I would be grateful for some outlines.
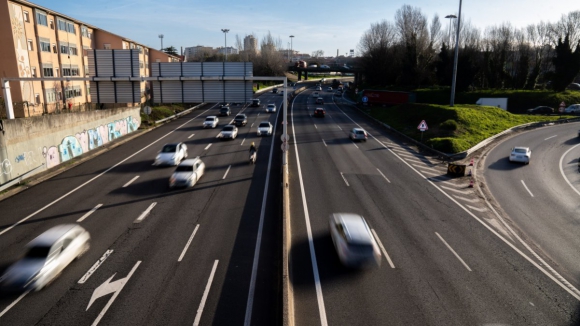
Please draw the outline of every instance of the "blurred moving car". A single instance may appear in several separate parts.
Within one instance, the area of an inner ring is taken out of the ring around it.
[[[527,147],[513,147],[509,156],[509,161],[512,162],[520,162],[525,164],[529,164],[531,156],[531,150]]]
[[[360,128],[354,128],[350,131],[349,136],[352,141],[359,140],[365,141],[368,139],[368,135],[367,133],[364,129]]]
[[[376,241],[372,234],[370,229],[367,223],[363,217],[357,214],[347,213],[334,213],[330,215],[329,224],[331,237],[341,263],[346,266],[353,267],[357,267],[369,264],[379,267],[381,263],[381,254]]]
[[[273,113],[271,112],[276,112],[276,105],[272,103],[270,104],[268,104],[266,108],[266,112]]]
[[[314,111],[313,116],[316,117],[325,117],[325,110],[322,108],[316,108]]]
[[[321,97],[317,97],[315,100],[315,104],[324,104],[323,98]]]
[[[161,150],[155,158],[154,165],[176,165],[188,156],[186,144],[181,143],[175,143],[165,144]]]
[[[564,112],[567,113],[580,113],[580,104],[573,104],[564,109]]]
[[[205,165],[199,156],[193,159],[189,159],[185,160],[179,164],[174,172],[170,178],[169,183],[169,188],[182,187],[193,187],[201,177],[204,173],[205,169]]]
[[[278,91],[278,87],[277,89],[276,87],[272,89],[272,93],[277,93]]]
[[[247,123],[247,116],[244,114],[239,114],[234,118],[234,122],[236,126],[245,126]]]
[[[203,128],[216,128],[219,122],[219,118],[216,116],[208,116],[203,123]]]
[[[527,114],[550,114],[554,113],[554,109],[550,107],[546,106],[540,106],[530,109],[527,110]]]
[[[219,136],[220,139],[235,139],[237,136],[238,132],[238,128],[234,125],[227,125],[222,128],[222,130]]]
[[[227,116],[231,115],[231,110],[229,106],[225,105],[224,105],[220,107],[220,111],[219,112],[220,116]]]
[[[333,90],[333,88],[329,86],[328,88],[327,86],[327,91],[330,92],[334,91]]]
[[[254,107],[259,107],[261,103],[260,100],[261,99],[252,99],[252,103],[251,106]]]
[[[262,121],[258,126],[257,131],[257,135],[260,136],[266,135],[268,136],[272,135],[272,133],[273,127],[271,123],[267,121]]]
[[[0,279],[0,287],[6,291],[14,291],[39,290],[50,284],[53,280],[57,278],[68,265],[88,251],[90,247],[90,237],[89,232],[79,225],[73,224],[66,224],[53,227],[40,235],[26,245],[27,252],[23,258],[19,260],[9,267]]]

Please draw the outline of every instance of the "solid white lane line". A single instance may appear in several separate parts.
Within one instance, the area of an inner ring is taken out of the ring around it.
[[[347,186],[349,186],[349,184],[344,176],[342,172],[340,172],[340,174]]]
[[[250,127],[251,129],[253,127],[254,123],[252,123]]]
[[[107,173],[116,167],[120,165],[143,151],[161,140],[200,116],[204,114],[211,109],[217,105],[217,104],[207,110],[203,112],[179,126],[174,129],[151,143],[140,150],[122,160],[96,176],[92,178],[48,204],[41,208],[7,228],[1,231],[0,234],[1,235],[9,231],[15,227],[41,212],[75,192],[96,179]]]
[[[543,139],[546,140],[553,138],[558,136],[556,135]]]
[[[244,322],[244,326],[250,326],[251,322],[253,303],[259,262],[264,221],[265,219],[265,212],[270,180],[270,176],[274,151],[274,141],[272,141],[270,147],[270,151],[268,165],[266,172],[266,178],[262,200],[262,204],[258,229],[256,238],[256,242],[252,267],[252,272],[250,282],[248,297]],[[273,134],[276,134],[277,123],[274,124]],[[281,110],[277,111],[275,121],[277,120]]]
[[[341,131],[342,129],[338,124],[337,126]]]
[[[468,205],[465,206],[473,210],[475,210],[480,212],[484,212],[487,211],[487,208],[483,207],[484,208],[479,208]]]
[[[435,233],[440,239],[447,247],[456,257],[465,267],[467,270],[471,272],[472,271],[470,268],[463,260],[453,249],[436,231]]]
[[[301,171],[301,167],[297,143],[294,143],[297,165],[300,188],[305,220],[310,254],[315,286],[318,306],[319,310],[319,315],[321,322],[321,326],[326,326],[328,325],[325,308],[323,294],[322,295],[321,283],[318,269],[316,255],[314,247],[311,227],[303,180]],[[296,139],[293,117],[293,106],[292,104],[291,119],[293,138]]]
[[[100,321],[122,290],[142,261],[138,261],[134,266],[127,276],[124,279],[118,290],[117,290],[109,300],[107,304],[99,314],[98,316],[93,323],[92,326],[97,326]]]
[[[188,136],[188,139],[192,138],[195,134],[190,134],[192,135]]]
[[[357,148],[359,148],[354,141],[351,140],[352,144]]]
[[[244,143],[246,139],[247,138],[244,138],[241,143],[240,145],[242,146]]]
[[[377,170],[385,180],[389,183],[391,183],[389,179],[377,168]]]
[[[322,141],[324,144],[326,148],[327,146],[327,145],[325,141],[324,140],[323,138]]]
[[[134,221],[134,223],[138,223],[142,222],[142,221],[150,212],[156,205],[158,203],[154,202]]]
[[[229,165],[228,168],[225,173],[222,179],[222,180],[225,179],[231,167],[231,165]]]
[[[522,179],[521,182],[525,188],[531,196],[532,197],[534,197],[533,193],[532,193],[526,185]]]
[[[204,149],[205,150],[209,149],[211,147],[212,143],[208,144]]]
[[[388,262],[392,269],[396,268],[395,267],[390,257],[386,251],[382,243],[376,233],[374,229],[371,229],[372,233],[380,248]]]
[[[81,222],[96,211],[99,208],[104,204],[99,204],[95,206],[95,207],[85,214],[80,218],[76,221],[80,223]]]
[[[5,314],[15,305],[31,291],[29,290],[28,290],[25,292],[20,296],[13,302],[8,306],[1,312],[0,313],[0,317],[1,317]]]
[[[199,307],[198,307],[196,316],[193,324],[194,326],[198,326],[200,322],[201,317],[211,286],[215,273],[219,261],[215,260],[210,276],[202,297]]]
[[[200,225],[198,223],[195,228],[187,243],[182,252],[179,258],[178,257],[178,262],[180,262],[183,258],[194,237]]]
[[[316,123],[315,125],[314,123],[314,127],[317,129]]]
[[[113,252],[113,250],[109,249],[103,255],[84,275],[78,282],[80,284],[84,284],[104,262]]]
[[[127,187],[128,186],[133,182],[141,176],[136,176],[133,178],[124,185],[123,184],[123,188]]]

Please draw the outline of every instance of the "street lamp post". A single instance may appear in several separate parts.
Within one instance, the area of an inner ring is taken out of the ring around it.
[[[451,19],[456,19],[457,17],[457,16],[450,14],[452,15],[448,15],[444,17],[450,19],[450,21],[448,31],[449,31],[448,33],[449,37],[448,35],[449,40],[448,44],[450,47],[451,43],[451,26],[452,22]]]
[[[158,37],[160,38],[161,42],[161,50],[163,50],[163,40],[164,36],[163,34],[159,34]]]
[[[229,29],[222,29],[220,30],[224,33],[225,45],[224,49],[225,55],[225,61],[227,61],[227,34],[229,31]]]
[[[291,44],[291,57],[290,61],[292,62],[293,52],[293,46],[292,41],[294,37],[294,35],[290,35],[289,38],[290,36]]]
[[[456,31],[455,53],[454,56],[454,66],[452,84],[451,95],[450,106],[452,107],[454,106],[455,90],[456,86],[457,68],[458,54],[459,46],[460,24],[461,18],[461,14],[462,0],[460,0],[459,5],[459,11],[457,20]]]

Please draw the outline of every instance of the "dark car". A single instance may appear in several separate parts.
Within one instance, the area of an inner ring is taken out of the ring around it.
[[[572,90],[580,90],[580,83],[572,83],[567,86],[567,89]]]
[[[322,108],[316,108],[313,115],[315,117],[325,117],[325,110]]]
[[[247,123],[247,116],[244,114],[238,114],[234,119],[235,125],[238,126],[245,126]]]
[[[322,97],[318,97],[317,99],[316,97],[315,103],[318,104],[324,104],[323,98]]]
[[[231,115],[231,111],[229,106],[221,106],[220,109],[220,116],[227,116]]]
[[[278,89],[277,88],[273,88],[272,91],[272,93],[277,93],[278,91]]]
[[[261,104],[260,99],[253,99],[252,102],[251,106],[255,107],[259,107]]]
[[[539,106],[537,107],[532,109],[528,109],[527,112],[527,114],[550,114],[554,113],[554,109],[550,107],[544,106]]]

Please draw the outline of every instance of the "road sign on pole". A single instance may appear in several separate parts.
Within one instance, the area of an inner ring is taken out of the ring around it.
[[[564,112],[564,109],[566,106],[565,102],[561,102],[559,106],[559,111],[560,113]]]
[[[425,132],[423,131],[428,130],[428,127],[425,121],[426,120],[422,120],[418,127],[416,128],[418,129],[422,132]]]
[[[281,141],[283,142],[287,142],[289,138],[287,134],[283,134],[282,136],[281,134]]]

